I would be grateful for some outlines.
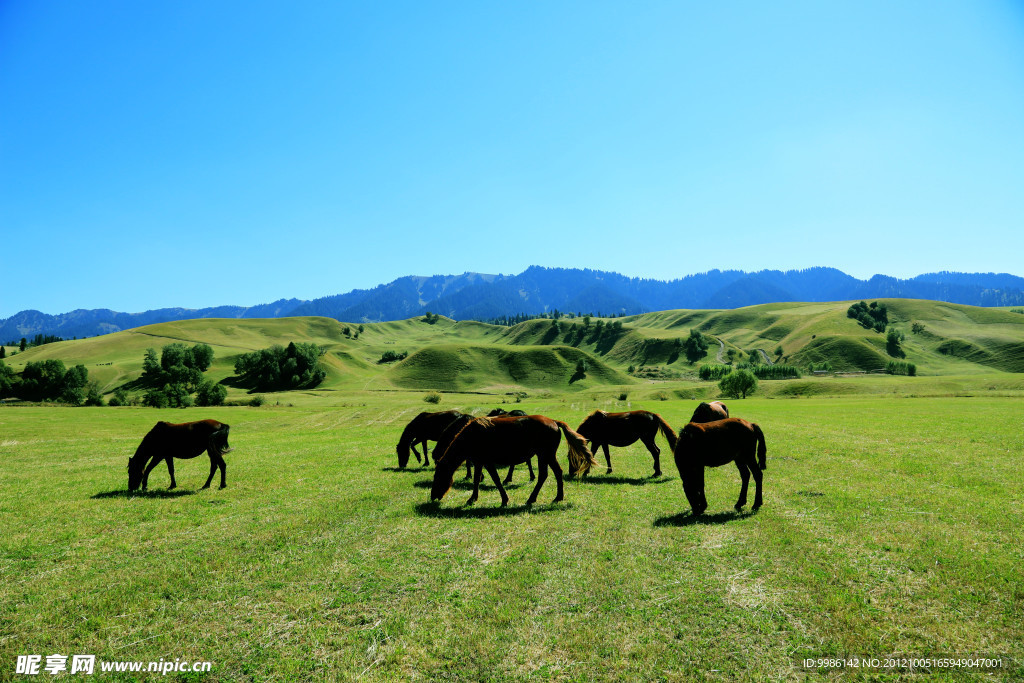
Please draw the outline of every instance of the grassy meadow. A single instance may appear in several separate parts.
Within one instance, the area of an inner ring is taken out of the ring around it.
[[[667,311],[602,322],[531,320],[510,328],[442,318],[359,325],[321,318],[182,321],[35,347],[4,359],[17,372],[28,362],[53,358],[84,365],[105,394],[124,387],[137,396],[144,351],[175,342],[210,344],[216,354],[206,377],[226,384],[230,406],[163,410],[138,407],[75,408],[0,401],[0,680],[13,679],[17,655],[92,654],[105,661],[209,660],[210,674],[170,674],[170,680],[371,681],[799,680],[807,678],[902,680],[908,671],[805,669],[799,662],[820,657],[1003,656],[1004,668],[983,674],[942,670],[940,679],[1024,679],[1024,474],[1020,400],[1024,395],[1024,314],[935,302],[885,300],[916,378],[871,373],[886,363],[885,337],[846,317],[848,303],[763,305],[728,311]],[[716,382],[702,382],[678,349],[693,328],[711,339],[707,363],[760,350],[794,366],[830,361],[837,374],[761,382],[752,398],[727,401],[733,415],[760,423],[769,443],[763,509],[733,513],[741,480],[732,465],[708,472],[706,516],[692,518],[665,441],[659,479],[642,444],[613,449],[614,476],[599,468],[586,481],[567,481],[564,502],[552,505],[556,483],[550,477],[534,509],[524,509],[532,486],[518,467],[507,510],[486,478],[476,505],[461,478],[440,505],[428,502],[432,468],[396,469],[395,445],[404,426],[422,410],[454,409],[481,415],[498,406],[547,415],[577,426],[591,410],[653,409],[679,430],[700,400],[720,398]],[[176,462],[178,489],[171,491],[165,465],[153,470],[149,493],[128,495],[126,461],[156,420],[179,422],[210,417],[232,425],[226,489],[199,491],[209,469],[207,458]],[[292,340],[320,344],[327,377],[315,389],[268,393],[263,407],[248,406],[252,393],[232,378],[237,355]],[[378,362],[387,351],[408,355],[394,364]],[[439,390],[440,405],[421,400]]]
[[[522,506],[531,491],[524,468],[517,469],[507,510],[486,480],[477,505],[465,507],[470,488],[460,480],[439,506],[428,502],[432,468],[395,469],[394,446],[405,423],[421,410],[455,408],[482,414],[508,397],[448,393],[438,407],[426,405],[418,392],[349,391],[330,404],[296,400],[287,405],[191,409],[0,407],[0,679],[13,678],[16,654],[92,653],[102,660],[205,660],[214,663],[209,675],[170,674],[171,680],[792,680],[820,674],[800,667],[801,658],[966,655],[1019,657],[989,678],[1018,681],[1024,649],[1024,493],[1019,398],[974,383],[974,397],[907,398],[905,392],[791,400],[757,397],[728,403],[733,414],[762,424],[769,444],[763,509],[733,513],[740,478],[732,465],[707,472],[709,513],[692,519],[670,457],[662,464],[666,475],[652,480],[651,458],[641,444],[612,450],[615,473],[567,483],[564,503],[551,505],[555,481],[550,477],[533,510]],[[125,461],[157,419],[180,421],[213,417],[232,425],[226,489],[198,491],[208,471],[207,458],[177,462],[178,490],[169,491],[165,466],[153,471],[148,494],[127,494]],[[608,392],[545,392],[514,406],[577,424],[594,409],[653,409],[679,429],[697,404],[690,398],[644,399],[646,389],[622,402]],[[903,674],[849,670],[827,674],[834,679],[900,680]],[[944,672],[940,679],[974,679],[978,674]]]

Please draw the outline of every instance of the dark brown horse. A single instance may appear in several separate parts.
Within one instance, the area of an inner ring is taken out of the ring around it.
[[[455,438],[466,424],[474,417],[470,415],[461,415],[448,425],[437,439],[437,443],[434,447],[434,464],[439,459],[444,457],[444,453]],[[534,461],[528,459],[525,466],[529,468],[529,480],[531,481],[537,478],[534,472]],[[473,460],[469,458],[466,462],[466,478],[473,476]],[[512,473],[515,469],[515,465],[511,465],[505,477],[505,484],[512,483]]]
[[[140,487],[146,491],[149,473],[162,461],[166,461],[171,480],[170,490],[176,488],[173,458],[192,459],[207,451],[210,461],[209,476],[202,489],[209,488],[215,472],[219,467],[221,475],[220,489],[226,488],[226,464],[222,456],[232,450],[228,445],[229,425],[209,419],[199,421],[176,424],[160,421],[148,432],[128,463],[129,481],[129,491],[135,491]]]
[[[540,490],[548,475],[548,468],[553,469],[557,483],[557,494],[553,502],[563,500],[563,471],[557,460],[557,452],[561,439],[560,431],[565,434],[569,449],[570,475],[586,472],[595,462],[582,436],[573,431],[566,423],[538,415],[513,417],[477,418],[469,422],[457,435],[440,460],[436,460],[431,499],[436,501],[442,499],[454,484],[454,473],[467,459],[472,458],[474,469],[474,491],[467,504],[477,501],[483,469],[487,470],[501,495],[503,508],[508,504],[509,498],[498,476],[497,468],[521,463],[536,455],[538,459],[539,471],[537,483],[526,504],[531,505],[535,503]]]
[[[596,454],[599,446],[603,448],[609,474],[613,472],[608,446],[625,447],[641,440],[653,456],[654,464],[654,476],[660,476],[660,449],[654,441],[659,429],[668,442],[670,449],[674,449],[676,444],[676,434],[668,424],[658,414],[643,410],[615,413],[610,413],[600,410],[594,410],[580,425],[576,431],[589,441],[592,451]]]
[[[715,401],[710,403],[703,402],[699,404],[689,422],[704,423],[727,418],[729,417],[728,408],[720,401]]]
[[[410,446],[419,463],[421,460],[420,455],[416,448],[417,443],[421,444],[423,450],[422,465],[429,465],[428,447],[427,440],[438,441],[445,429],[457,419],[463,417],[463,413],[453,410],[437,412],[422,412],[409,422],[405,428],[396,447],[399,467],[404,469],[408,465],[410,454]],[[437,454],[437,450],[435,446],[435,461]]]
[[[766,469],[766,445],[764,436],[758,425],[739,418],[729,418],[705,423],[689,423],[681,430],[674,452],[674,457],[683,485],[685,494],[695,516],[701,515],[708,506],[704,490],[704,468],[721,466],[729,462],[735,462],[742,479],[742,488],[735,508],[739,511],[746,503],[749,476],[753,475],[756,485],[755,498],[752,509],[757,510],[762,504],[762,471]]]

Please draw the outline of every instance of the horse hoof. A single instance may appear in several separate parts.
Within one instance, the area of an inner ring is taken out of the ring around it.
[[[221,490],[225,488],[226,488],[226,484],[222,485],[218,488],[221,489]]]
[[[205,490],[209,488],[209,485],[206,485],[202,487],[201,486],[200,490]]]
[[[612,468],[607,468],[606,470],[606,474],[612,474],[613,471]]]
[[[655,477],[659,477],[662,476],[662,472],[659,470],[660,471],[655,471],[653,475],[651,476]]]

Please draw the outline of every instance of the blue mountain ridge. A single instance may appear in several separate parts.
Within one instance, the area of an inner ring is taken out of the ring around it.
[[[881,274],[862,281],[834,268],[820,267],[789,271],[765,270],[754,272],[713,270],[668,281],[628,277],[617,273],[587,269],[530,267],[518,275],[467,273],[460,275],[406,276],[373,288],[308,300],[284,299],[255,306],[221,306],[199,309],[167,308],[129,314],[105,309],[81,309],[53,316],[36,310],[25,310],[0,321],[0,341],[5,343],[40,334],[69,338],[95,336],[155,323],[197,318],[271,318],[293,316],[322,316],[353,323],[398,320],[433,312],[458,320],[485,320],[520,314],[534,315],[554,311],[625,315],[671,309],[728,309],[764,303],[791,301],[836,301],[887,298],[914,298],[980,306],[1024,305],[1024,278],[1008,274],[937,272],[902,280]]]

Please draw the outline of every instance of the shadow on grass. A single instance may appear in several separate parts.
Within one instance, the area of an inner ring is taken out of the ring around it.
[[[572,509],[573,505],[565,502],[544,504],[538,503],[531,507],[523,505],[504,507],[497,506],[489,507],[479,507],[479,500],[477,505],[457,507],[444,507],[437,502],[429,502],[416,505],[414,509],[417,514],[425,517],[459,519],[480,519],[528,514],[536,514],[553,512]],[[501,503],[496,498],[496,503]]]
[[[612,475],[602,475],[600,476],[590,476],[583,478],[576,477],[571,480],[586,484],[593,484],[604,485],[613,484],[639,486],[662,484],[675,480],[674,479],[661,475],[657,477],[619,477]]]
[[[473,487],[472,479],[457,479],[452,486],[452,490],[458,490],[471,491]],[[520,483],[511,483],[507,484],[503,483],[503,487],[508,491],[513,491],[525,485],[534,486],[535,482],[528,481],[524,484]],[[493,483],[489,480],[482,480],[480,486],[480,491],[489,490],[497,490]],[[431,488],[434,480],[430,480],[418,481],[412,485],[417,488]]]
[[[194,495],[196,491],[176,489],[178,490],[165,490],[129,491],[125,489],[98,493],[90,497],[90,499],[133,498],[146,498],[163,499]]]
[[[404,468],[400,468],[396,466],[386,467],[381,468],[381,471],[386,472],[413,474],[419,473],[425,471],[433,471],[433,466],[424,466],[418,465]]]
[[[738,512],[732,511],[693,516],[692,512],[688,511],[669,516],[657,518],[653,523],[654,527],[670,526],[717,525],[748,518],[756,515],[757,511],[746,511]]]

